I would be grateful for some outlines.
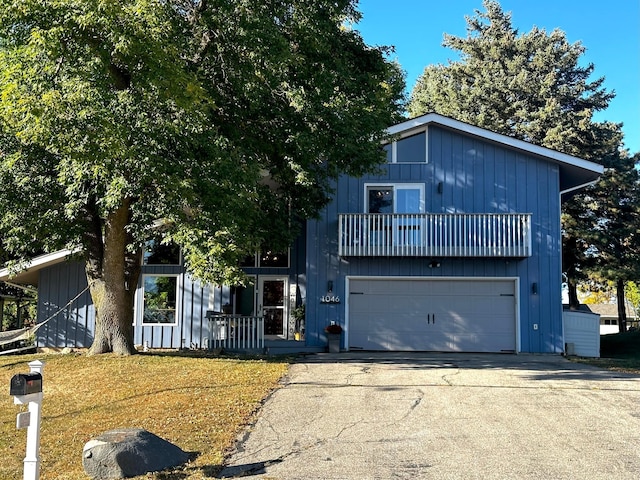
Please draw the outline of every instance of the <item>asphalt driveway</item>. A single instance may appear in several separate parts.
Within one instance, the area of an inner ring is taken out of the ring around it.
[[[547,479],[640,479],[640,377],[609,372],[570,362],[559,356],[514,355],[343,353],[309,356],[292,365],[286,385],[272,394],[263,406],[255,424],[248,428],[220,477],[229,478],[245,476],[268,479]]]

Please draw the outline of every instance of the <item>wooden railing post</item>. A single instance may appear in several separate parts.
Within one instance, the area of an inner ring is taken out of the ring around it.
[[[209,348],[212,349],[218,348],[240,350],[252,350],[264,348],[264,322],[262,317],[256,316],[248,316],[217,314],[213,312],[207,312],[206,317],[209,323]]]

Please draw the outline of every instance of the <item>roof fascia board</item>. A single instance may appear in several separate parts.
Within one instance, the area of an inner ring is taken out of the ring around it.
[[[391,136],[402,135],[403,132],[432,124],[436,124],[494,142],[501,144],[536,155],[600,174],[604,173],[604,167],[596,163],[566,154],[505,135],[489,131],[489,130],[434,113],[430,113],[403,122],[388,128],[387,133]]]
[[[13,271],[8,268],[4,268],[0,269],[0,280],[5,280],[9,279],[13,276],[28,272],[33,270],[37,270],[65,261],[68,257],[77,252],[72,250],[66,250],[66,249],[43,255],[34,258],[29,261],[26,267],[16,272]]]

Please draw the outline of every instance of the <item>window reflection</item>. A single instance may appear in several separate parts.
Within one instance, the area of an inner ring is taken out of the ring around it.
[[[180,250],[179,246],[173,243],[168,244],[164,244],[157,240],[151,240],[146,242],[143,254],[143,265],[180,265]]]
[[[177,276],[167,276],[145,275],[143,284],[144,296],[143,294],[144,301],[143,310],[144,308],[143,321],[144,324],[172,324],[176,323]]]

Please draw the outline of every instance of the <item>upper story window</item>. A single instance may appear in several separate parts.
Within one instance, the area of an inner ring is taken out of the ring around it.
[[[163,244],[158,240],[154,239],[146,242],[143,253],[143,265],[180,265],[180,249],[178,245],[172,243],[168,244]]]
[[[402,138],[384,146],[383,149],[386,151],[388,163],[428,163],[427,146],[427,141],[428,135],[426,130],[419,133]]]
[[[424,188],[424,184],[368,184],[365,186],[366,192],[366,213],[373,213],[388,214],[391,213],[423,213],[425,209]]]
[[[246,257],[240,266],[247,267],[272,268],[289,268],[289,260],[290,254],[289,250],[283,252],[267,249],[263,249],[260,253],[253,256]]]
[[[285,268],[289,267],[289,252],[280,252],[268,250],[261,251],[259,258],[259,267],[272,267]]]

